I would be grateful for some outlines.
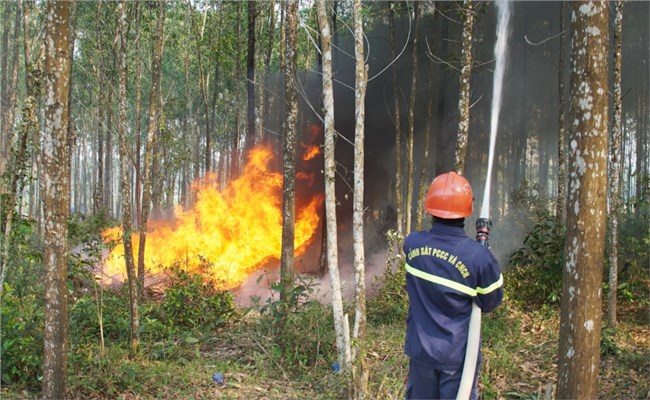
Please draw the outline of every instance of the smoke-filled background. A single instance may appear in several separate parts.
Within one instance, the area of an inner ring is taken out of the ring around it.
[[[511,251],[520,246],[534,208],[530,203],[533,198],[551,211],[557,190],[557,145],[559,130],[559,77],[560,41],[564,41],[565,56],[565,104],[567,135],[569,130],[570,3],[521,1],[513,3],[502,105],[497,136],[490,215],[493,221],[492,248],[504,265]],[[371,253],[381,246],[386,229],[395,229],[395,175],[400,173],[406,191],[406,156],[402,148],[402,171],[396,172],[394,93],[391,68],[396,68],[402,139],[403,147],[408,133],[408,108],[413,70],[412,51],[415,24],[412,11],[403,4],[398,5],[395,34],[396,60],[392,56],[387,2],[373,3],[371,14],[383,16],[365,27],[369,83],[366,98],[365,200],[367,207],[367,251]],[[435,17],[430,3],[421,1],[417,51],[417,80],[414,116],[414,194],[413,215],[416,219],[417,189],[423,155],[423,139],[426,126],[428,101],[432,101],[431,142],[425,180],[427,185],[437,174],[452,170],[458,124],[458,104],[462,22],[456,2],[438,2]],[[469,136],[465,175],[473,186],[475,214],[466,221],[467,233],[474,236],[474,221],[480,211],[487,167],[496,21],[494,3],[480,2],[476,4],[473,49]],[[341,179],[337,185],[338,217],[342,227],[351,219],[352,197],[353,146],[349,142],[354,140],[354,50],[350,30],[345,26],[339,26],[334,41],[335,116],[337,132],[348,140],[338,138],[336,153]],[[627,2],[623,29],[623,113],[630,122],[640,113],[647,113],[649,78],[648,70],[650,4],[643,2]],[[305,74],[306,102],[300,107],[305,119],[318,120],[311,109],[320,110],[319,95],[318,65],[312,65],[313,70]],[[627,170],[638,168],[633,155],[625,161]],[[639,135],[647,141],[647,133],[639,129],[633,136]],[[562,11],[564,20],[563,31],[560,25]],[[627,185],[636,185],[632,177]]]

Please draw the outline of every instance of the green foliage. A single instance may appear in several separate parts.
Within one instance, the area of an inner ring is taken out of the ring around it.
[[[522,247],[514,252],[510,258],[510,264],[514,267],[505,273],[506,290],[515,302],[520,302],[526,304],[535,304],[540,306],[549,302],[555,304],[559,303],[562,285],[562,268],[564,245],[563,227],[558,227],[554,217],[548,214],[540,216],[530,232],[526,236]]]
[[[315,302],[315,300],[308,300],[313,293],[315,284],[312,280],[297,276],[286,291],[281,282],[272,282],[270,287],[272,294],[260,309],[260,313],[268,317],[275,328],[280,328],[287,320],[290,316],[299,312],[301,308]],[[266,277],[261,274],[257,279],[257,285]],[[253,302],[259,306],[259,298],[254,298]]]
[[[43,282],[39,277],[43,277],[42,251],[36,240],[35,221],[15,215],[8,251],[9,257],[0,307],[1,323],[0,342],[1,362],[1,378],[3,384],[24,386],[31,388],[38,386],[41,373],[41,360],[43,352],[43,332],[44,318],[43,309],[44,289]]]
[[[43,276],[42,255],[42,246],[38,241],[36,230],[36,222],[33,220],[16,216],[13,222],[8,252],[9,256],[6,274],[7,274],[6,281],[10,283],[18,295],[36,289],[35,285],[35,277]]]
[[[281,330],[275,332],[274,341],[270,348],[271,358],[275,364],[285,366],[299,370],[315,366],[321,361],[331,357],[330,364],[336,357],[336,352],[333,316],[330,307],[325,307],[315,302],[307,302],[296,312],[289,314]],[[273,332],[268,332],[273,336]]]
[[[334,346],[333,317],[330,308],[322,306],[315,300],[308,300],[314,293],[315,282],[297,275],[289,289],[283,294],[284,289],[279,281],[271,284],[272,295],[260,309],[259,329],[262,334],[270,336],[274,340],[270,348],[269,354],[274,364],[297,368],[303,368],[314,365],[329,354],[335,354]],[[259,306],[259,297],[253,301]]]
[[[369,322],[375,324],[389,324],[400,321],[406,321],[409,303],[408,294],[406,290],[406,272],[403,259],[395,268],[387,267],[384,273],[376,283],[377,287],[375,294],[368,300],[367,317]]]
[[[368,322],[372,323],[383,324],[389,324],[397,321],[402,322],[406,320],[409,302],[406,287],[406,272],[402,255],[401,245],[404,239],[399,233],[393,230],[389,230],[386,234],[389,248],[389,252],[387,258],[387,265],[385,271],[374,283],[376,292],[368,302],[367,313]]]
[[[88,244],[94,241],[101,241],[99,233],[107,227],[112,225],[112,220],[111,222],[106,210],[102,208],[96,213],[90,216],[80,213],[72,213],[69,218],[68,223],[68,232],[69,246],[74,247],[81,244]]]
[[[43,333],[44,317],[42,300],[44,293],[35,291],[19,295],[10,284],[5,282],[2,303],[0,310],[2,326],[1,339],[2,381],[3,385],[19,385],[34,389],[40,385],[41,369],[41,360],[43,352]]]
[[[205,280],[200,274],[193,274],[174,267],[172,273],[170,285],[164,290],[163,298],[158,309],[153,313],[164,325],[174,328],[179,331],[185,330],[196,331],[209,331],[221,326],[230,321],[238,315],[231,292],[216,290],[211,282]]]
[[[619,258],[619,297],[628,302],[640,302],[647,305],[650,301],[647,296],[648,278],[647,268],[649,261],[650,239],[650,204],[646,201],[640,201],[632,199],[621,216],[619,222],[618,254]]]
[[[68,386],[83,398],[96,398],[99,393],[101,398],[118,398],[120,393],[127,391],[141,392],[142,388],[144,371],[141,365],[129,360],[128,348],[124,346],[111,346],[104,356],[99,356],[94,347],[85,345],[73,348],[69,362]]]
[[[607,327],[602,329],[601,338],[600,349],[600,353],[602,356],[609,355],[616,355],[620,353],[620,349],[616,341],[617,331],[615,328]]]
[[[104,336],[107,342],[127,342],[130,334],[130,325],[128,288],[124,285],[119,289],[105,289],[101,291],[101,307]],[[86,293],[69,306],[69,329],[70,339],[73,344],[94,343],[99,343],[100,337],[97,302],[99,299],[93,290]]]

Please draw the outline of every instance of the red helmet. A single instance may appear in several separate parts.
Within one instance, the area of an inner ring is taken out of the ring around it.
[[[451,219],[462,218],[471,215],[473,210],[472,205],[473,196],[471,187],[467,180],[462,176],[452,171],[438,176],[432,181],[426,195],[425,204],[425,210],[430,214],[434,216],[446,219]]]

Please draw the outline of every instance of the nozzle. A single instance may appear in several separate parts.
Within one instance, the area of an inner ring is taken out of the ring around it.
[[[489,234],[492,226],[491,220],[487,218],[478,218],[476,221],[476,232],[477,230],[476,239],[478,243],[484,246],[488,247]]]

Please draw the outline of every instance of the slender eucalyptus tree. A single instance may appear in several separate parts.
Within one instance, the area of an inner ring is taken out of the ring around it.
[[[98,92],[97,99],[97,131],[96,135],[97,141],[97,155],[96,159],[97,165],[97,170],[93,198],[93,209],[94,213],[99,213],[101,209],[105,208],[106,203],[104,185],[104,149],[105,139],[104,141],[106,122],[104,118],[105,98],[105,74],[101,26],[102,16],[101,14],[102,0],[97,0],[96,22],[96,48],[97,54],[96,59],[97,64],[94,68],[97,81]]]
[[[138,276],[140,281],[144,281],[145,267],[145,256],[146,238],[150,211],[153,186],[152,170],[153,168],[154,146],[159,119],[157,115],[163,111],[158,108],[160,103],[159,99],[161,95],[160,83],[161,79],[161,66],[163,53],[164,31],[164,25],[166,9],[166,2],[163,0],[158,0],[157,3],[158,10],[157,25],[153,39],[153,45],[151,63],[151,89],[149,105],[149,118],[147,138],[144,155],[144,173],[141,208],[141,221],[139,241],[138,266]]]
[[[615,4],[614,26],[613,85],[613,117],[609,164],[609,194],[608,227],[609,242],[608,249],[609,273],[608,316],[608,324],[614,328],[617,324],[618,260],[618,226],[621,203],[620,182],[621,168],[622,116],[621,72],[623,8],[624,0],[618,0]]]
[[[600,360],[600,341],[602,310],[602,276],[604,256],[607,186],[608,73],[608,3],[604,1],[572,3],[571,88],[571,122],[569,148],[567,215],[567,229],[565,243],[558,360],[558,398],[598,398],[598,375]]]
[[[249,148],[255,145],[256,130],[255,123],[256,122],[255,91],[256,76],[255,71],[255,50],[256,44],[255,29],[257,13],[256,6],[256,0],[250,0],[247,2],[248,8],[248,26],[247,49],[247,80],[246,84],[247,92],[247,144]]]
[[[3,158],[0,162],[0,175],[5,171],[4,163],[10,156],[13,139],[13,131],[17,99],[18,83],[19,51],[20,47],[21,9],[20,4],[16,2],[16,8],[12,42],[13,47],[11,52],[12,56],[10,74],[4,77],[8,80],[6,86],[6,93],[1,93],[5,100],[4,102],[5,108],[2,112],[3,116],[1,128],[3,133],[0,136],[3,142],[0,147],[4,149],[0,154]],[[5,25],[10,25],[7,20]],[[6,49],[8,53],[10,49]],[[10,7],[6,4],[5,7]]]
[[[142,8],[140,0],[136,0],[135,9],[135,40],[136,84],[135,113],[135,176],[135,213],[136,229],[139,229],[141,222],[142,179],[141,158],[141,117],[143,61],[141,55],[141,31],[140,27],[141,13]],[[140,285],[145,284],[141,280]],[[143,278],[142,274],[137,277]]]
[[[565,116],[566,114],[565,99],[565,44],[567,35],[563,34],[559,39],[558,83],[559,107],[558,136],[557,152],[558,160],[558,177],[557,188],[556,211],[556,225],[558,229],[564,225],[566,216],[566,144]],[[565,12],[566,2],[559,2],[560,12],[559,18],[560,22],[560,32],[564,32],[565,26]]]
[[[419,12],[419,2],[415,1],[413,4],[413,18],[415,22],[414,31],[412,37],[412,71],[411,88],[408,113],[408,131],[406,143],[406,172],[407,186],[405,206],[406,208],[406,232],[411,232],[413,201],[414,183],[413,170],[414,168],[413,153],[415,114],[418,66],[417,59],[418,34],[420,21]]]
[[[286,54],[284,67],[285,87],[285,117],[283,141],[283,195],[281,262],[281,276],[282,285],[281,297],[286,298],[293,283],[294,267],[295,219],[295,188],[296,166],[295,159],[298,113],[297,82],[296,84],[297,70],[298,42],[298,0],[289,0],[286,4],[286,35],[285,48]]]
[[[355,285],[355,316],[353,332],[354,343],[353,354],[353,361],[354,397],[360,400],[366,398],[368,389],[368,377],[369,373],[366,362],[366,350],[367,346],[366,329],[366,302],[365,269],[364,222],[364,181],[365,103],[368,67],[365,62],[363,21],[362,20],[362,0],[355,0],[353,8],[355,55],[355,124],[353,218],[354,279]]]
[[[129,294],[130,325],[131,329],[130,336],[130,352],[132,356],[138,352],[139,346],[139,328],[138,285],[133,253],[132,238],[132,218],[131,201],[132,197],[131,182],[131,171],[130,150],[126,134],[127,122],[127,13],[127,5],[126,0],[120,0],[116,5],[117,28],[116,37],[117,41],[118,93],[118,112],[117,125],[119,145],[120,165],[120,189],[122,201],[122,240],[124,248],[124,258],[127,275]]]
[[[350,338],[348,316],[344,314],[338,265],[337,225],[335,183],[336,177],[335,148],[334,107],[331,35],[325,0],[316,0],[316,9],[321,38],[323,59],[323,103],[325,139],[324,148],[325,201],[327,224],[327,250],[328,254],[327,261],[332,292],[332,302],[338,359],[341,370],[348,371],[351,361]]]
[[[46,10],[45,41],[46,60],[45,65],[45,117],[43,129],[41,161],[42,165],[41,187],[44,205],[45,226],[44,230],[45,300],[45,325],[43,371],[43,397],[49,399],[61,399],[65,397],[65,383],[67,372],[67,339],[68,335],[67,310],[67,273],[68,251],[67,239],[70,196],[70,152],[68,122],[70,115],[68,98],[71,69],[69,16],[72,4],[66,1],[48,1]]]
[[[23,27],[25,44],[24,44],[26,95],[21,112],[21,121],[15,146],[13,151],[9,140],[7,157],[10,161],[7,171],[8,185],[0,185],[0,192],[6,195],[0,203],[0,215],[4,216],[0,221],[4,226],[3,236],[0,242],[0,297],[3,292],[3,285],[9,266],[9,248],[12,231],[13,220],[22,190],[21,183],[24,177],[28,159],[28,142],[38,127],[38,122],[36,106],[37,102],[34,91],[34,76],[40,68],[39,64],[31,65],[31,53],[28,41],[30,37],[28,24],[29,20],[29,5],[21,1],[19,7],[24,15],[22,21],[16,19],[16,26]],[[15,81],[12,98],[17,91]],[[14,58],[18,65],[17,54]],[[19,9],[17,16],[22,15]],[[7,207],[4,211],[2,207]],[[16,47],[19,41],[17,39]]]
[[[416,230],[422,230],[422,221],[425,214],[424,209],[425,195],[427,188],[427,176],[434,175],[431,173],[427,174],[429,167],[429,150],[431,146],[431,133],[433,118],[433,110],[434,98],[436,91],[434,91],[434,85],[435,67],[435,63],[429,63],[430,78],[428,80],[427,90],[428,98],[426,115],[422,157],[418,187],[416,223]],[[433,25],[436,25],[438,13],[436,1],[432,6],[433,20]],[[432,40],[435,44],[435,37],[432,37]],[[435,141],[433,147],[435,149]]]
[[[393,104],[393,109],[395,129],[395,145],[396,163],[395,186],[395,204],[397,219],[397,225],[396,227],[399,239],[404,237],[404,227],[402,181],[402,138],[399,97],[400,98],[399,88],[397,74],[397,65],[394,63],[391,70],[392,74]],[[393,1],[388,1],[389,13],[389,25],[390,37],[391,57],[394,61],[397,56],[395,33],[395,20],[396,6]],[[401,248],[399,242],[396,247]]]
[[[462,50],[460,80],[460,89],[458,109],[459,118],[455,156],[455,170],[460,174],[464,172],[469,129],[470,117],[470,105],[471,85],[472,63],[473,61],[472,50],[474,17],[473,0],[464,0],[462,13],[463,17]]]
[[[9,34],[11,26],[10,19],[13,3],[8,2],[4,3],[2,18],[3,24],[2,37],[0,45],[0,174],[4,173],[5,162],[8,158],[7,157],[8,148],[5,148],[6,139],[4,135],[6,133],[1,129],[4,125],[5,115],[7,106],[8,80],[8,76],[9,54],[11,53],[9,50]]]
[[[274,103],[272,103],[273,97],[268,92],[270,89],[271,64],[275,34],[276,22],[276,7],[275,0],[270,0],[269,5],[268,40],[264,60],[264,68],[263,76],[260,81],[261,81],[259,93],[259,106],[258,131],[257,135],[261,141],[265,138],[264,122],[267,116],[265,114],[270,112]]]

